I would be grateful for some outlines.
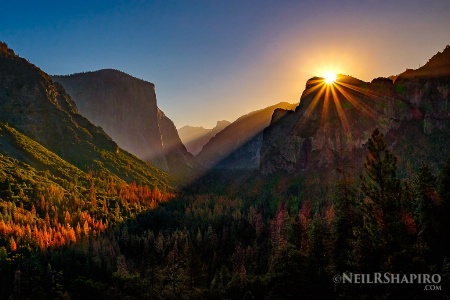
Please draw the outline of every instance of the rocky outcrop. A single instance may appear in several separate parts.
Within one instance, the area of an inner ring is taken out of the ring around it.
[[[284,102],[250,113],[239,118],[213,137],[203,148],[197,156],[198,161],[206,168],[231,169],[258,169],[260,158],[260,150],[262,143],[262,132],[270,123],[274,111],[279,108],[288,109],[294,109],[296,105]]]
[[[177,132],[172,130],[173,123],[158,109],[156,99],[155,86],[151,83],[133,77],[120,71],[107,69],[94,72],[80,73],[67,76],[53,76],[54,80],[60,83],[74,99],[80,113],[84,115],[95,124],[103,128],[120,146],[148,163],[175,174],[179,168],[172,162],[176,161],[181,164],[180,168],[190,167],[194,165],[192,156],[186,151],[179,138]]]
[[[435,130],[443,130],[448,127],[450,108],[450,46],[447,46],[443,52],[440,52],[434,56],[423,66],[416,70],[408,70],[398,76],[395,82],[395,90],[398,97],[402,100],[409,103],[413,106],[415,118],[424,118],[424,132],[428,134]]]
[[[183,143],[188,151],[195,156],[199,154],[202,149],[208,142],[214,136],[221,131],[231,123],[225,120],[221,120],[223,121],[218,121],[215,127],[211,129],[206,129],[202,127],[194,127],[189,125],[181,127],[178,131],[180,138]]]
[[[450,129],[450,108],[448,104],[450,100],[450,49],[448,46],[443,53],[439,53],[420,69],[407,71],[392,78],[378,78],[369,83],[347,76],[339,75],[335,83],[328,85],[320,78],[313,78],[308,81],[295,112],[277,111],[273,116],[271,124],[264,132],[260,169],[263,174],[269,174],[280,171],[295,173],[311,170],[327,170],[340,169],[344,166],[361,165],[361,160],[354,157],[364,157],[359,154],[373,130],[378,128],[390,137],[391,146],[407,158],[411,151],[401,146],[401,140],[409,139],[413,142],[417,135],[424,135],[426,145],[431,147],[432,139],[426,136],[437,131],[442,132]],[[415,155],[427,156],[429,150],[417,151]],[[415,130],[420,127],[420,134]]]

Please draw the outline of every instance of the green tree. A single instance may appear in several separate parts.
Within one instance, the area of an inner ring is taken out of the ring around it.
[[[439,191],[441,203],[441,207],[437,216],[439,224],[439,228],[438,230],[440,238],[440,249],[433,249],[438,251],[438,256],[445,256],[450,257],[450,244],[441,241],[448,239],[448,234],[450,230],[450,166],[450,156],[446,162],[443,168],[439,177]]]
[[[333,202],[335,213],[335,218],[333,219],[331,231],[332,236],[331,238],[333,245],[332,254],[332,269],[336,272],[342,272],[350,269],[353,259],[351,251],[354,243],[354,238],[353,230],[358,224],[356,204],[357,194],[357,189],[355,185],[355,179],[349,175],[343,172],[343,176],[341,180],[338,181],[336,188],[333,194]]]
[[[437,191],[437,178],[432,173],[430,168],[427,163],[422,163],[417,176],[414,182],[414,202],[413,200],[414,217],[418,226],[419,236],[426,242],[429,247],[433,248],[441,242],[436,235],[439,229],[438,219],[436,217],[439,213],[440,204],[441,201]]]
[[[383,134],[376,128],[368,142],[368,148],[369,152],[364,165],[364,173],[361,177],[361,188],[366,197],[379,205],[384,209],[390,208],[398,206],[400,197],[400,181],[397,175],[397,159],[388,149]]]
[[[364,166],[364,170],[363,174],[360,178],[361,184],[361,188],[364,198],[359,208],[363,218],[362,227],[357,230],[358,235],[359,257],[366,263],[370,269],[379,270],[382,265],[388,270],[393,271],[394,258],[401,250],[399,239],[404,232],[402,231],[403,227],[401,216],[401,186],[399,178],[397,176],[397,158],[389,151],[384,136],[377,128],[372,134],[368,142],[368,153]]]

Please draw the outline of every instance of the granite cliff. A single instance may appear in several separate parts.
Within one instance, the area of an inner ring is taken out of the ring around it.
[[[157,106],[155,87],[152,83],[133,77],[125,73],[115,70],[108,69],[92,72],[82,73],[65,76],[53,76],[54,80],[64,86],[76,104],[80,113],[84,115],[95,124],[101,127],[123,148],[145,161],[173,174],[186,171],[196,167],[195,160],[182,144],[175,127],[173,123]]]

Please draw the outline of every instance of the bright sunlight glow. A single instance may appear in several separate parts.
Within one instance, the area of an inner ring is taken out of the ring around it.
[[[332,72],[326,72],[324,75],[325,82],[328,84],[332,84],[331,83],[335,82],[336,78],[336,74]]]

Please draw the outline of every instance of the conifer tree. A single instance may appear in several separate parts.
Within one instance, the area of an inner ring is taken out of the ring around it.
[[[371,268],[377,269],[377,264],[383,265],[392,271],[392,258],[400,249],[398,238],[403,234],[402,230],[401,209],[401,187],[399,178],[397,176],[397,159],[389,150],[385,141],[384,136],[377,128],[372,134],[368,142],[368,148],[369,152],[364,165],[364,172],[360,179],[361,181],[361,188],[364,198],[361,203],[360,208],[363,218],[363,224],[358,233],[359,236],[360,256],[369,255],[368,251],[373,253],[372,258],[368,257],[365,261],[372,265]]]
[[[400,197],[400,181],[397,176],[397,159],[388,149],[383,134],[376,128],[368,142],[368,148],[369,152],[364,165],[364,174],[361,178],[361,188],[366,197],[379,204],[383,208],[388,208],[396,205]]]
[[[430,168],[427,163],[422,163],[421,167],[414,183],[415,196],[414,203],[414,216],[419,228],[419,234],[430,244],[432,237],[437,232],[436,215],[438,212],[437,210],[440,205],[440,200],[437,191],[437,179],[431,172]]]
[[[440,212],[437,216],[439,220],[439,234],[441,242],[441,247],[439,255],[443,255],[450,258],[450,246],[447,242],[442,242],[448,239],[448,234],[450,230],[450,156],[446,162],[441,172],[439,179],[439,189],[440,199],[442,202]]]
[[[348,270],[353,260],[351,253],[352,246],[354,242],[353,228],[358,225],[356,206],[357,192],[354,178],[348,175],[343,172],[343,177],[337,184],[336,189],[333,195],[333,203],[335,211],[335,217],[333,221],[331,230],[333,247],[332,258],[334,271],[338,271],[342,272]]]
[[[446,162],[444,166],[440,175],[439,186],[439,190],[443,203],[443,204],[448,205],[450,204],[450,157],[449,157]]]

